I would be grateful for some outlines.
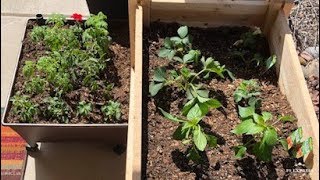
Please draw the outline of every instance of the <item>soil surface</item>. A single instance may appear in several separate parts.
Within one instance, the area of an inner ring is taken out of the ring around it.
[[[179,25],[175,24],[153,23],[149,29],[144,30],[144,56],[143,109],[145,110],[143,116],[143,161],[143,179],[247,179],[310,179],[307,173],[296,173],[287,171],[295,171],[292,169],[305,170],[304,166],[301,159],[290,158],[287,152],[279,144],[274,148],[272,162],[268,163],[258,161],[253,155],[247,155],[242,159],[236,159],[232,147],[242,143],[243,137],[234,135],[230,132],[241,121],[238,117],[236,105],[233,98],[233,94],[236,88],[243,79],[257,79],[260,83],[262,95],[262,110],[267,111],[273,114],[273,121],[279,115],[294,115],[286,98],[280,91],[277,85],[277,77],[274,69],[262,75],[260,69],[253,66],[248,68],[240,60],[232,58],[230,55],[232,44],[239,39],[241,34],[250,30],[245,27],[224,27],[208,29],[194,28],[189,28],[189,34],[193,36],[193,45],[194,49],[199,49],[206,57],[211,56],[226,66],[229,70],[235,74],[236,80],[224,79],[220,79],[215,76],[207,82],[207,88],[212,92],[210,97],[214,97],[224,104],[222,108],[211,110],[204,119],[202,124],[206,132],[215,135],[218,139],[218,147],[213,149],[207,148],[201,157],[206,161],[201,165],[197,165],[186,159],[185,152],[188,148],[179,141],[173,139],[172,134],[179,125],[164,118],[158,108],[160,107],[172,114],[179,115],[183,105],[186,101],[183,93],[171,88],[162,89],[155,97],[151,97],[148,91],[148,87],[153,75],[153,70],[157,67],[167,65],[168,60],[161,58],[157,55],[165,37],[175,36]],[[297,128],[296,123],[279,123],[275,126],[279,129],[278,134],[281,137],[287,137],[291,132]],[[261,41],[261,53],[267,52],[268,48],[265,42]]]
[[[106,97],[103,95],[104,89],[100,88],[94,92],[89,89],[89,88],[81,86],[81,82],[75,83],[73,90],[62,96],[63,100],[72,108],[71,114],[69,119],[69,123],[74,124],[90,124],[113,123],[125,123],[128,121],[129,107],[130,59],[129,39],[128,22],[123,21],[113,21],[108,22],[110,35],[112,38],[112,43],[109,47],[111,54],[110,61],[105,61],[106,67],[99,77],[101,83],[113,83],[114,86],[109,94],[112,97]],[[29,36],[33,28],[37,23],[33,20],[28,20],[27,27],[25,37],[24,37],[17,75],[14,83],[13,94],[18,91],[23,91],[26,80],[22,73],[23,66],[26,60],[38,61],[39,57],[46,55],[47,48],[42,43],[34,43]],[[102,105],[106,104],[110,99],[117,101],[121,104],[121,116],[120,120],[114,121],[104,121],[103,115],[100,109]],[[91,102],[93,107],[91,113],[86,117],[76,116],[76,106],[79,101]],[[32,101],[40,104],[40,109],[46,106],[42,103],[43,99],[53,94],[52,88],[48,87],[43,93],[30,97]],[[39,115],[34,118],[32,123],[37,123],[41,124],[46,123],[59,123],[59,121],[55,119],[48,119],[40,115]],[[11,108],[6,122],[13,123],[19,123],[19,117],[14,115]]]

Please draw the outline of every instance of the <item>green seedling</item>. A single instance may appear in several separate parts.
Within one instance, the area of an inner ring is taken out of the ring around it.
[[[46,80],[38,76],[31,79],[31,80],[27,82],[25,86],[25,90],[27,93],[34,94],[38,94],[43,92],[46,84]]]
[[[249,105],[258,108],[261,106],[261,99],[257,97],[259,97],[261,93],[260,92],[260,88],[257,81],[252,79],[250,80],[243,80],[237,88],[235,92],[234,93],[234,98],[235,102],[239,104],[241,102],[243,102],[246,106]]]
[[[198,105],[196,105],[194,109],[193,109],[187,114],[186,118],[180,118],[170,114],[164,111],[163,109],[159,108],[164,116],[165,117],[173,122],[178,123],[180,124],[173,134],[174,139],[182,141],[182,143],[186,145],[190,145],[191,147],[188,152],[187,157],[194,162],[197,163],[201,162],[201,158],[199,154],[199,151],[204,151],[207,146],[211,147],[213,148],[217,146],[217,139],[215,136],[211,135],[205,133],[203,129],[199,123],[202,119],[203,116]]]
[[[106,21],[107,20],[107,16],[101,12],[100,11],[97,15],[91,14],[89,18],[86,20],[85,25],[87,27],[101,28],[106,29],[108,28],[108,25]]]
[[[284,148],[289,151],[289,153],[292,157],[297,158],[306,157],[309,153],[313,151],[313,144],[312,137],[307,138],[305,141],[302,140],[303,136],[302,128],[300,127],[294,131],[290,136],[285,139],[282,139],[281,142]]]
[[[121,110],[120,105],[121,107],[120,103],[113,101],[110,100],[106,105],[102,106],[101,110],[105,117],[105,121],[112,120],[120,120],[121,116]]]
[[[44,101],[47,105],[47,108],[45,112],[46,116],[57,120],[60,122],[64,123],[68,123],[69,121],[69,117],[70,109],[66,103],[59,97],[49,97],[44,100]]]
[[[19,120],[22,122],[32,122],[34,117],[39,111],[38,106],[31,101],[29,96],[25,95],[21,95],[18,91],[10,100],[12,102],[13,108],[13,113],[21,117]]]
[[[25,65],[23,67],[22,72],[23,74],[27,79],[34,75],[35,70],[36,66],[35,62],[33,61],[25,61]]]
[[[35,26],[32,30],[30,34],[30,36],[33,42],[38,42],[43,41],[46,33],[46,28],[48,27],[44,26]]]
[[[86,103],[85,101],[81,101],[81,103],[80,101],[77,107],[77,113],[78,115],[87,116],[92,110],[92,104],[90,103]]]
[[[237,135],[251,135],[253,138],[243,145],[241,145],[234,147],[235,153],[236,158],[241,158],[246,154],[247,149],[252,148],[253,153],[259,160],[267,162],[271,161],[272,157],[272,151],[275,145],[282,142],[278,136],[277,129],[274,125],[281,121],[286,122],[284,121],[289,121],[294,118],[290,116],[282,116],[278,118],[278,120],[271,124],[272,114],[268,112],[263,112],[259,114],[255,112],[255,108],[251,106],[245,107],[238,106],[240,118],[243,121],[235,127],[231,132]]]
[[[61,14],[54,13],[50,15],[46,21],[46,24],[51,24],[57,27],[62,27],[66,21],[66,17],[65,16]]]

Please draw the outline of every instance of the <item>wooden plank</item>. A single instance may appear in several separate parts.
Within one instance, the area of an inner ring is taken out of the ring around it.
[[[134,55],[134,68],[131,69],[130,100],[129,118],[128,127],[127,149],[126,170],[126,180],[141,180],[141,174],[142,138],[142,57],[142,45],[143,17],[143,13],[142,6],[138,5],[135,11],[135,26],[134,39],[135,49],[131,49],[131,51],[135,51]]]
[[[134,68],[135,62],[135,58],[134,60],[135,54],[135,50],[134,52],[135,46],[135,20],[136,14],[137,0],[128,0],[128,5],[129,21],[129,25],[130,47],[131,67]]]
[[[314,151],[309,157],[305,158],[306,165],[311,169],[310,175],[312,179],[319,179],[319,123],[315,113],[313,105],[306,84],[299,61],[290,29],[289,29],[284,11],[282,9],[278,14],[268,37],[271,52],[277,55],[278,60],[277,64],[277,68],[279,75],[279,85],[283,93],[286,94],[288,100],[295,114],[298,119],[298,126],[302,126],[304,137],[312,137],[314,145],[313,144]]]
[[[283,5],[284,3],[281,2],[277,0],[270,0],[270,4],[269,5],[266,13],[265,16],[264,25],[263,23],[262,29],[264,33],[264,34],[268,35],[270,31],[272,25],[276,18],[279,11]]]
[[[143,13],[143,26],[148,27],[150,26],[150,12],[151,0],[144,0],[142,1]]]
[[[243,26],[241,25],[252,26],[261,26],[264,21],[264,17],[267,11],[269,1],[239,1],[203,0],[198,1],[192,0],[176,0],[172,1],[160,0],[151,0],[151,7],[150,20],[155,21],[159,20],[163,22],[176,22],[183,23],[188,25],[207,26],[236,25]]]

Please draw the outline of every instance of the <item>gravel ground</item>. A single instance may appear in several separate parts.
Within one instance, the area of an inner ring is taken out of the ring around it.
[[[307,83],[309,90],[315,109],[318,118],[319,120],[319,0],[296,0],[295,5],[291,11],[290,15],[288,19],[289,25],[292,31],[293,35],[300,61]],[[313,48],[318,46],[318,49]]]

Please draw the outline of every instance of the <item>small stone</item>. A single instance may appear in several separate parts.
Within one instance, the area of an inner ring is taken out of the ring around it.
[[[319,61],[313,61],[309,62],[305,67],[303,66],[301,66],[303,72],[306,79],[311,76],[315,76],[315,77],[319,78]]]
[[[306,64],[307,66],[307,62],[303,57],[299,56],[298,59],[299,57],[300,64],[305,66]]]
[[[314,59],[319,58],[319,47],[309,47],[305,49],[305,53],[306,51],[309,55],[313,56]]]
[[[307,61],[308,62],[314,59],[313,56],[308,53],[309,52],[304,51],[300,53],[299,56],[300,57],[301,57]]]

